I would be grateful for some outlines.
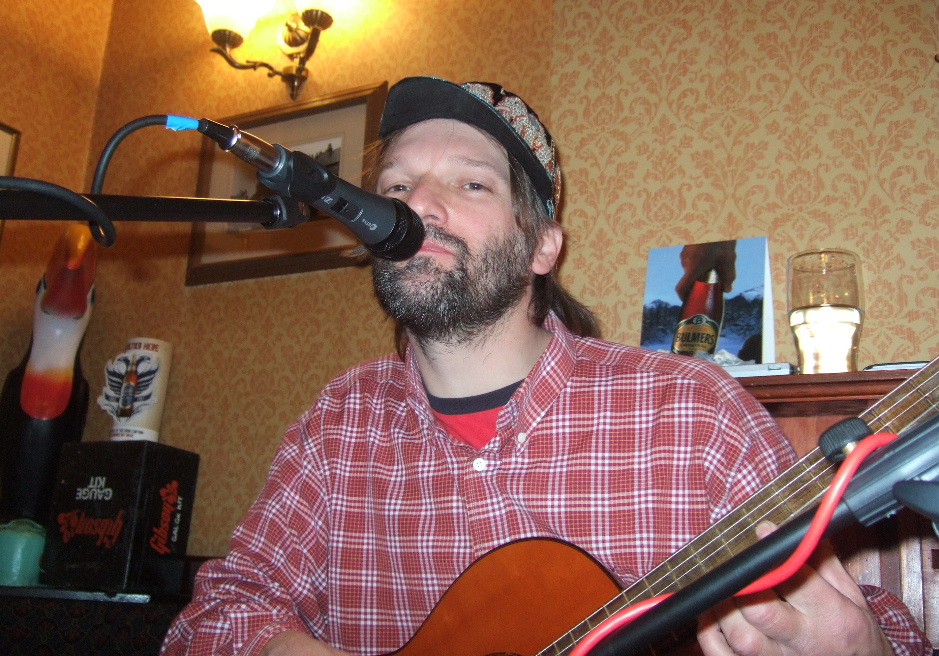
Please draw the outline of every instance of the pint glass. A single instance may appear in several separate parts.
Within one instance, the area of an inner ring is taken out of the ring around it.
[[[860,266],[857,256],[849,251],[838,249],[821,249],[797,253],[789,258],[787,270],[787,303],[790,326],[795,339],[801,373],[831,373],[856,371],[858,367],[857,358],[863,318],[862,285]]]

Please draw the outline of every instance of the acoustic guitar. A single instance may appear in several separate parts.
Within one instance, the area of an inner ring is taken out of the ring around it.
[[[815,448],[753,496],[624,590],[596,560],[576,547],[558,540],[534,539],[516,541],[491,551],[471,565],[451,586],[414,636],[394,656],[564,656],[599,623],[632,603],[683,588],[756,542],[754,527],[765,519],[781,525],[817,500],[830,485],[836,466]],[[872,432],[900,433],[935,414],[939,408],[939,358],[935,359],[859,416]]]

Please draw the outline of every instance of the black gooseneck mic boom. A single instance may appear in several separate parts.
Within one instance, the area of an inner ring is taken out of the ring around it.
[[[402,201],[377,195],[355,186],[330,173],[306,153],[288,150],[279,144],[271,144],[234,126],[228,126],[206,119],[200,119],[198,131],[217,142],[221,148],[257,168],[259,181],[282,196],[316,208],[337,219],[349,228],[370,252],[384,259],[402,260],[412,257],[419,249],[424,239],[424,227],[419,217]],[[306,220],[302,218],[283,227]]]
[[[309,221],[311,206],[341,222],[357,236],[367,250],[385,260],[405,260],[416,254],[424,240],[424,227],[419,217],[403,202],[363,190],[330,173],[310,156],[271,144],[234,126],[228,126],[210,120],[171,115],[152,115],[131,121],[112,136],[99,159],[90,194],[86,196],[41,180],[0,176],[0,219],[74,220],[76,213],[86,215],[94,239],[105,248],[113,245],[116,235],[112,220],[227,222],[234,220],[256,222],[268,229],[288,228]],[[196,130],[215,141],[224,151],[229,152],[256,168],[259,181],[277,193],[259,201],[155,197],[109,196],[100,193],[108,164],[116,148],[127,135],[142,127],[160,125],[175,130]]]

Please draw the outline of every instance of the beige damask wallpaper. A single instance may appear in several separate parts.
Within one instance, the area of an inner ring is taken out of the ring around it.
[[[867,303],[860,357],[862,365],[889,360],[933,359],[939,345],[937,325],[939,162],[939,67],[934,60],[937,32],[935,3],[814,0],[700,3],[682,2],[571,2],[554,4],[559,44],[554,54],[552,127],[565,148],[568,189],[565,221],[574,238],[567,273],[574,287],[602,314],[609,338],[635,343],[640,327],[639,305],[645,277],[644,261],[647,248],[714,239],[769,235],[773,274],[778,360],[796,361],[785,315],[785,261],[789,254],[811,247],[848,247],[863,258]]]
[[[567,188],[562,220],[569,234],[562,280],[598,312],[610,340],[638,343],[647,248],[691,241],[769,235],[772,258],[779,360],[795,358],[784,315],[784,268],[787,255],[810,246],[847,246],[863,256],[867,298],[861,362],[934,358],[939,346],[934,320],[939,304],[939,249],[935,235],[939,202],[939,76],[936,4],[917,0],[733,0],[700,4],[681,0],[527,0],[516,2],[349,0],[332,8],[336,24],[324,33],[302,99],[417,74],[500,81],[536,106],[560,144]],[[367,271],[347,269],[185,288],[188,224],[118,224],[118,244],[101,255],[97,303],[81,357],[93,390],[103,385],[103,365],[132,336],[162,337],[176,346],[162,433],[163,442],[198,452],[203,459],[189,552],[223,554],[232,528],[257,493],[285,426],[303,411],[329,379],[354,362],[391,350],[390,328],[373,301]],[[194,0],[80,0],[53,17],[27,3],[8,3],[0,27],[0,120],[23,131],[18,173],[84,189],[103,143],[124,123],[144,115],[166,113],[220,118],[289,102],[281,84],[261,73],[233,71],[213,54]],[[11,222],[0,246],[0,376],[16,364],[28,347],[33,290],[59,226]],[[140,195],[193,195],[200,136],[149,128],[127,139],[112,162],[105,192]],[[66,26],[83,37],[57,45],[59,51],[79,50],[64,68],[49,65],[47,54]],[[104,413],[92,406],[84,439],[103,439],[109,426]],[[277,59],[273,48],[245,45],[243,58]],[[267,20],[255,32],[271,37],[277,24]],[[144,48],[138,42],[140,24],[149,25]]]

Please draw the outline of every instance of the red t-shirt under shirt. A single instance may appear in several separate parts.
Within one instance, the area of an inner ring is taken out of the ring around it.
[[[506,387],[483,394],[469,397],[455,398],[436,397],[428,393],[429,403],[436,417],[443,427],[454,437],[463,441],[477,449],[484,447],[496,433],[496,424],[499,412],[508,401],[523,381],[519,381]]]

